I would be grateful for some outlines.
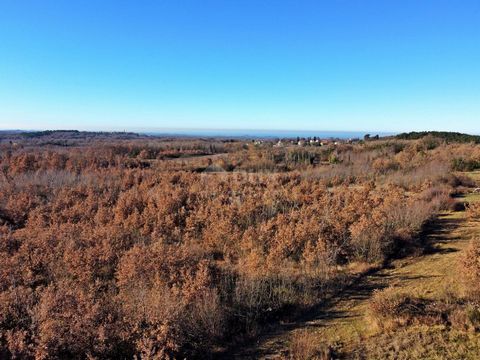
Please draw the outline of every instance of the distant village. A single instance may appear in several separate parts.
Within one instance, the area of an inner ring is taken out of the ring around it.
[[[323,146],[345,144],[353,144],[357,143],[361,141],[378,140],[380,135],[371,136],[370,134],[366,134],[363,139],[358,138],[340,139],[336,139],[332,138],[324,139],[316,136],[310,137],[298,137],[295,139],[290,138],[278,139],[274,140],[274,147],[297,146],[303,147],[308,146]],[[272,140],[259,139],[251,140],[255,145],[259,145],[267,143],[271,144]]]

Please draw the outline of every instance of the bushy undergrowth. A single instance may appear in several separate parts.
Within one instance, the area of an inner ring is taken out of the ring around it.
[[[467,298],[472,302],[480,305],[480,240],[476,238],[471,240],[469,246],[461,258],[460,270],[462,273],[462,280],[465,287]],[[476,212],[478,208],[478,206],[468,208],[469,213],[473,210],[476,220],[478,215]]]
[[[370,319],[375,326],[382,330],[390,330],[398,327],[415,324],[424,324],[429,325],[450,323],[449,316],[457,309],[457,304],[441,302],[414,296],[399,290],[393,287],[384,290],[376,292],[370,301],[369,315]]]
[[[311,332],[303,330],[294,332],[290,337],[288,353],[286,358],[294,360],[328,360],[335,359],[335,354],[334,350],[330,345],[318,343],[318,336]]]
[[[472,171],[480,169],[480,160],[470,159],[456,158],[452,160],[452,166],[453,170],[458,171]]]
[[[467,204],[466,209],[466,213],[468,218],[473,221],[479,221],[480,219],[480,204],[479,202],[475,202],[473,203]]]
[[[224,161],[225,173],[198,173],[205,159],[187,163],[162,159],[170,150],[179,153],[181,147],[129,145],[98,144],[75,150],[44,148],[10,150],[2,154],[0,187],[0,358],[176,358],[205,356],[217,345],[227,343],[241,334],[254,334],[265,322],[292,314],[317,303],[346,284],[351,263],[378,264],[408,248],[423,246],[418,236],[424,224],[439,211],[449,206],[452,188],[444,181],[440,171],[430,174],[426,171],[431,156],[441,162],[449,148],[439,145],[431,155],[418,155],[414,146],[385,146],[373,149],[348,146],[336,150],[337,164],[322,165],[332,173],[317,172],[311,153],[285,151],[279,155],[271,149],[248,149],[228,144],[230,155]],[[203,145],[187,147],[187,153],[204,150],[215,154],[220,149],[208,149]],[[394,180],[400,175],[415,178],[412,182]],[[313,150],[321,158],[332,154]],[[240,173],[234,169],[249,169],[255,173]]]

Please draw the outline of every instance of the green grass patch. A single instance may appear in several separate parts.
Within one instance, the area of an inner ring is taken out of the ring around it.
[[[480,200],[480,193],[470,193],[466,195],[465,194],[464,201],[468,203],[472,203],[479,202]]]

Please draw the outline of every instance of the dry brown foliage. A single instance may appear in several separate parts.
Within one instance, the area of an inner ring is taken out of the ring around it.
[[[294,360],[329,360],[334,359],[334,352],[331,346],[321,343],[321,338],[316,334],[305,330],[301,330],[293,333],[290,338],[289,347],[288,358]]]
[[[430,325],[439,324],[459,327],[460,323],[464,325],[467,323],[464,317],[470,318],[470,308],[466,308],[461,302],[457,302],[455,298],[451,298],[446,301],[428,299],[411,295],[393,287],[387,289],[376,291],[369,303],[368,318],[376,329],[382,330],[393,330],[396,328],[413,324],[419,324]]]
[[[425,223],[449,201],[449,187],[442,179],[445,167],[429,172],[431,161],[443,162],[452,152],[461,154],[461,149],[440,146],[419,156],[414,144],[380,143],[376,145],[340,146],[335,149],[336,163],[325,164],[333,149],[275,149],[271,146],[257,147],[240,143],[176,142],[97,142],[68,147],[25,144],[17,148],[2,145],[0,159],[0,358],[174,358],[201,356],[241,333],[254,333],[266,321],[314,304],[339,287],[351,262],[380,263],[398,250],[421,245],[417,235]],[[227,172],[201,172],[214,164]],[[221,157],[190,157],[221,153]]]
[[[468,218],[473,221],[479,221],[480,219],[480,203],[478,202],[474,202],[469,204],[466,206],[466,213]]]
[[[462,274],[462,280],[465,287],[466,294],[469,299],[476,303],[480,303],[480,244],[478,239],[472,239],[467,249],[463,255],[461,259],[460,270]]]

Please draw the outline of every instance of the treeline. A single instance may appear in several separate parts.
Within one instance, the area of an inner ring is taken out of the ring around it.
[[[0,131],[0,139],[14,140],[25,139],[42,139],[46,138],[52,141],[57,140],[94,139],[136,139],[142,137],[141,135],[131,132],[96,132],[90,131],[68,130],[45,130],[41,131],[17,131],[13,132],[9,131]]]
[[[80,131],[76,130],[46,130],[44,131],[32,131],[22,132],[21,131],[20,136],[28,138],[43,137],[43,136],[56,135],[65,135],[70,137],[74,137],[79,134],[80,134]],[[90,134],[94,134],[92,133],[87,133],[84,135]]]
[[[435,138],[442,139],[449,142],[468,143],[472,142],[477,144],[480,143],[480,136],[456,132],[427,131],[417,132],[402,133],[395,136],[396,139],[403,140],[416,140],[424,138],[430,136]]]

